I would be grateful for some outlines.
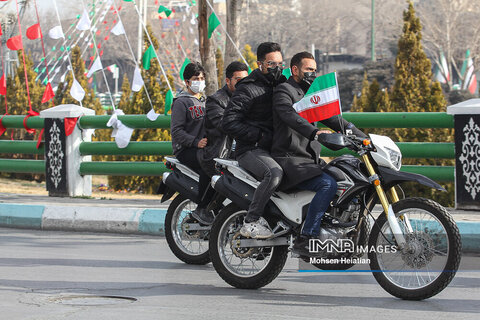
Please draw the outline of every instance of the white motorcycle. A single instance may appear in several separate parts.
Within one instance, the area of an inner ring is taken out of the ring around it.
[[[353,266],[363,254],[368,254],[369,266],[376,280],[387,292],[402,299],[419,300],[428,298],[442,291],[454,277],[460,262],[461,243],[458,228],[446,209],[432,200],[421,198],[408,198],[400,200],[395,187],[403,182],[412,181],[440,190],[445,190],[429,178],[417,174],[401,172],[401,152],[390,138],[371,134],[369,139],[360,139],[352,135],[334,134],[320,134],[319,140],[323,145],[333,150],[338,150],[346,147],[356,152],[360,159],[347,155],[336,158],[323,169],[337,180],[338,190],[322,222],[321,232],[318,241],[310,243],[311,256],[300,258],[321,269],[347,269]],[[263,287],[275,279],[284,267],[293,238],[298,236],[314,192],[298,190],[277,191],[271,198],[264,215],[274,234],[271,238],[264,240],[245,238],[239,232],[254,192],[259,182],[239,166],[236,161],[215,159],[223,169],[222,174],[212,177],[212,187],[232,201],[216,218],[210,233],[209,243],[211,260],[217,272],[226,282],[235,287],[252,289]],[[376,220],[372,228],[368,226],[372,208],[379,202],[384,211]],[[333,247],[341,247],[342,243],[350,244],[350,250],[329,250]],[[395,250],[384,250],[388,247]]]

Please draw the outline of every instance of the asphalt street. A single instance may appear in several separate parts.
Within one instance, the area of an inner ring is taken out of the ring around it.
[[[429,300],[416,302],[400,300],[389,295],[375,281],[371,273],[301,273],[297,271],[298,260],[290,258],[283,272],[270,285],[258,290],[241,290],[230,287],[216,273],[211,264],[203,266],[193,266],[182,263],[171,254],[164,238],[152,236],[78,233],[8,229],[0,229],[0,319],[116,319],[296,319],[477,319],[480,312],[480,272],[470,271],[460,271],[444,291]],[[463,257],[463,261],[480,267],[480,257]]]

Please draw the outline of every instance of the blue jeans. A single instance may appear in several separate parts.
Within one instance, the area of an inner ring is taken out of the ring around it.
[[[316,237],[320,234],[320,226],[322,218],[331,201],[336,193],[337,188],[337,184],[335,179],[325,173],[321,175],[305,181],[297,185],[298,189],[307,190],[317,192],[310,204],[304,224],[302,228],[301,234],[305,236]]]

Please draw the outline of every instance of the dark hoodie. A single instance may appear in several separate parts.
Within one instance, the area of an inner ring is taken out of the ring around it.
[[[273,90],[276,85],[287,80],[283,75],[279,81],[273,81],[261,73],[260,69],[256,69],[250,75],[243,79],[236,85],[236,89],[225,110],[222,122],[222,126],[224,131],[236,140],[236,152],[237,156],[247,151],[259,148],[269,151],[271,147],[273,126],[272,119],[272,100]]]
[[[205,107],[205,100],[202,96],[200,100],[190,94],[186,91],[182,91],[173,102],[171,118],[171,130],[173,153],[176,155],[186,148],[197,147],[200,140],[205,137],[204,123]]]

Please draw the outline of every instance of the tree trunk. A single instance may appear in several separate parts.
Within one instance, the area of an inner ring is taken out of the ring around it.
[[[240,19],[243,2],[245,0],[227,0],[227,27],[226,25],[227,32],[237,47],[239,47],[239,19]],[[240,58],[238,53],[234,45],[231,40],[227,38],[226,41],[226,45],[224,57],[224,63],[225,67],[229,65],[232,62]]]
[[[198,8],[199,12],[198,14],[199,48],[202,64],[205,70],[206,75],[206,95],[210,95],[214,93],[218,90],[217,73],[216,66],[215,49],[212,43],[212,39],[208,39],[208,17],[211,12],[207,5],[206,0],[198,0]]]

